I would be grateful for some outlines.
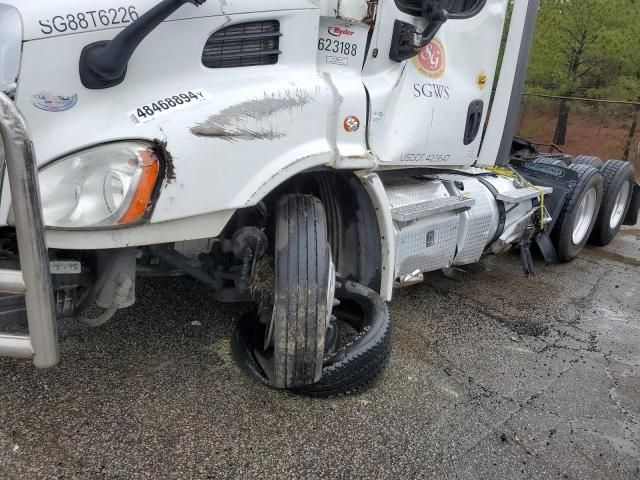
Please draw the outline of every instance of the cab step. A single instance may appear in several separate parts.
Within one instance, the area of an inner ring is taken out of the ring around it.
[[[450,197],[439,198],[408,205],[392,208],[392,219],[398,222],[405,223],[426,217],[448,212],[457,211],[463,211],[468,210],[475,205],[475,200],[471,198],[467,198],[462,196],[452,196]]]
[[[553,193],[553,188],[549,187],[527,187],[525,188],[515,189],[497,194],[496,199],[503,202],[513,204],[517,204],[539,197],[542,192],[545,196]]]

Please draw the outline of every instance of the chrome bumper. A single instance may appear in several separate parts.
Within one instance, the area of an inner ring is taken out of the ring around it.
[[[46,244],[37,178],[37,168],[33,146],[28,133],[25,120],[13,102],[5,95],[0,92],[0,137],[4,145],[4,153],[8,178],[12,195],[12,205],[15,221],[21,268],[20,271],[0,270],[0,292],[19,294],[24,294],[28,319],[29,335],[0,334],[0,356],[23,358],[32,358],[36,367],[46,368],[56,365],[59,359],[57,331],[48,254]]]

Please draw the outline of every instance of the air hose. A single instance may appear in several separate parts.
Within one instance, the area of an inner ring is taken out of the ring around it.
[[[87,308],[76,317],[76,320],[85,325],[94,328],[102,326],[111,319],[118,310],[127,304],[130,294],[134,284],[133,280],[128,275],[121,274],[116,278],[117,286],[113,302],[109,307],[105,309],[97,317],[93,317],[90,315],[92,308]]]

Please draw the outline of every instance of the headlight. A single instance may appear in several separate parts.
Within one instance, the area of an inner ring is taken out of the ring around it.
[[[19,71],[23,35],[21,18],[18,12],[14,7],[0,3],[0,32],[2,32],[0,40],[0,91],[12,95],[16,87],[16,83]]]
[[[110,227],[129,224],[140,220],[148,210],[159,173],[159,161],[148,144],[136,142],[120,142],[100,146],[86,150],[59,160],[41,170],[39,177],[44,222],[47,227],[74,228]]]

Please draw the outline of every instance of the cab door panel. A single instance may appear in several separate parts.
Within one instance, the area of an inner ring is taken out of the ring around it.
[[[363,75],[370,99],[369,146],[382,165],[423,166],[468,166],[476,162],[481,140],[482,129],[488,110],[507,7],[508,0],[487,0],[481,11],[469,18],[451,19],[444,24],[432,42],[421,50],[417,57],[403,62],[397,62],[389,59],[395,20],[415,24],[421,31],[425,26],[425,20],[401,12],[393,0],[385,0],[379,4],[376,24]]]

